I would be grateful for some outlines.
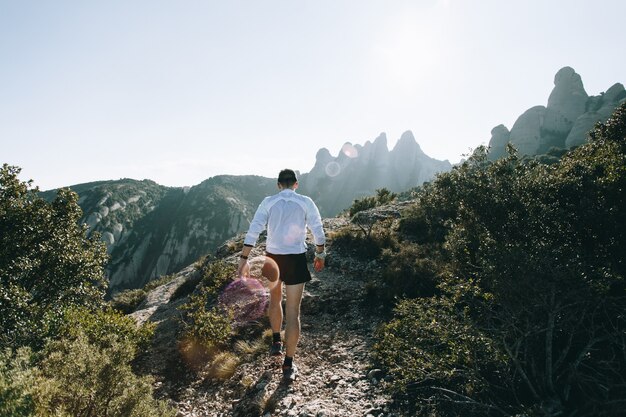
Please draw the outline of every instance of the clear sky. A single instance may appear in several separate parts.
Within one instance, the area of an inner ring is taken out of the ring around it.
[[[626,0],[474,0],[388,0],[174,1],[146,0],[68,1],[0,0],[0,162],[22,167],[22,179],[33,179],[43,190],[90,181],[122,178],[149,179],[168,186],[194,185],[217,174],[253,174],[273,177],[285,166],[307,173],[313,167],[317,150],[325,146],[335,156],[346,141],[362,144],[386,132],[390,150],[404,131],[411,130],[425,153],[435,158],[457,162],[472,148],[489,141],[491,128],[501,123],[511,128],[516,118],[531,106],[546,104],[557,70],[570,65],[581,75],[587,93],[595,96],[617,82],[626,83],[625,24]]]

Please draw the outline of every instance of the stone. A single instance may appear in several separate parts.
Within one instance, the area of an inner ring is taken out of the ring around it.
[[[515,122],[510,132],[510,141],[517,149],[520,155],[535,155],[540,147],[540,142],[541,130],[546,111],[545,106],[535,106],[523,113]]]
[[[495,160],[504,157],[506,154],[506,146],[509,142],[510,138],[510,132],[504,125],[500,124],[491,130],[491,138],[489,142],[489,155],[490,159]]]

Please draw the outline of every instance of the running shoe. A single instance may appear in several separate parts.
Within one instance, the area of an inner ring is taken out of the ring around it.
[[[282,370],[283,372],[283,377],[286,381],[291,382],[295,381],[298,375],[298,370],[295,364],[292,364],[292,366],[283,366]]]
[[[270,356],[280,356],[283,352],[283,346],[281,342],[276,342],[272,344],[270,348]]]

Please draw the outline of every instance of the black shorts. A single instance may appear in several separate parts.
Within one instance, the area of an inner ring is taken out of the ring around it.
[[[305,253],[297,254],[287,254],[285,255],[266,253],[266,255],[276,261],[280,272],[279,278],[287,285],[294,285],[304,283],[311,280],[311,275],[308,269],[306,255]]]

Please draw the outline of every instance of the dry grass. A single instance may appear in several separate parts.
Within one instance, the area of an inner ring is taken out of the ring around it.
[[[227,380],[233,376],[237,368],[240,363],[240,359],[232,352],[219,352],[214,358],[211,365],[208,370],[208,376],[214,378],[222,380]]]
[[[259,338],[253,342],[249,342],[245,340],[240,340],[235,343],[234,349],[238,354],[245,355],[250,355],[255,356],[262,352],[266,351],[267,344],[264,338]]]

